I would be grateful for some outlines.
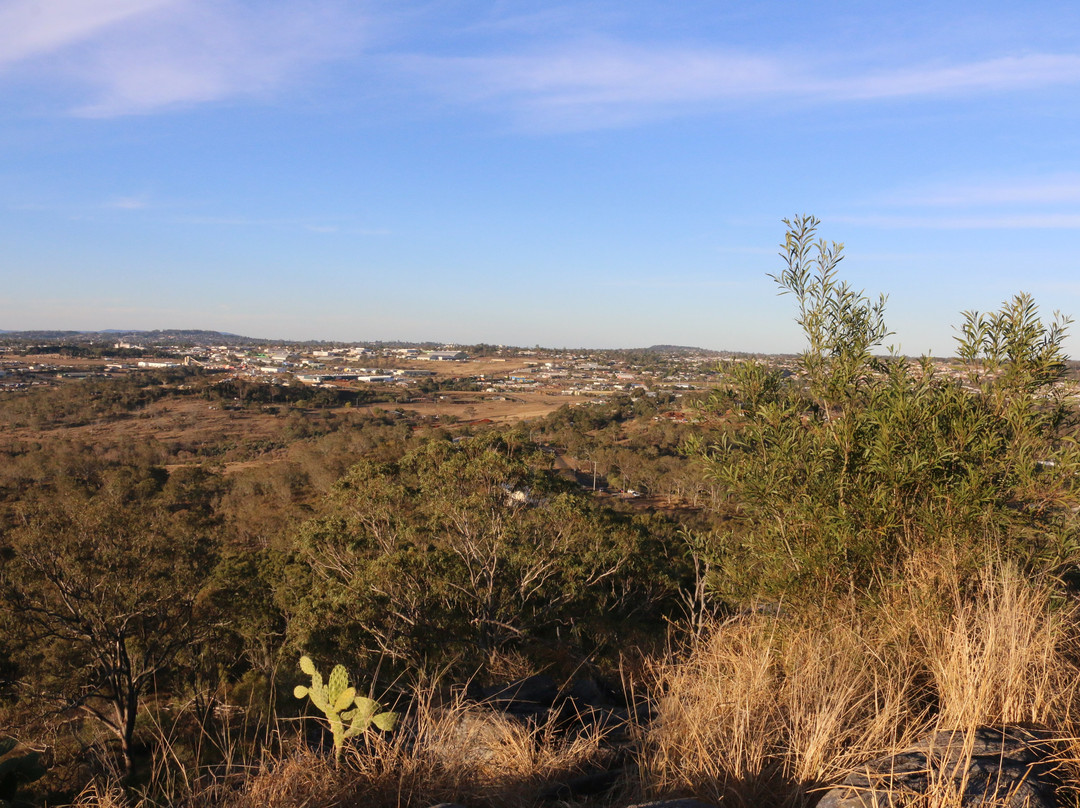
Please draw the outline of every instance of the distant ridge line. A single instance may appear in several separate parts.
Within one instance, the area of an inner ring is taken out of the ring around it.
[[[177,344],[207,342],[232,343],[269,343],[275,341],[265,339],[248,337],[220,331],[197,329],[164,329],[146,330],[124,329],[80,330],[55,330],[51,329],[29,330],[8,330],[0,329],[0,335],[7,339],[61,341],[74,340],[87,341],[101,340],[114,341],[121,339],[152,340],[158,343],[173,343]]]
[[[432,350],[442,347],[444,343],[428,340],[362,340],[352,341],[309,339],[271,339],[205,329],[120,329],[111,328],[95,330],[72,330],[50,329],[18,330],[0,329],[0,338],[25,342],[102,342],[112,344],[119,341],[140,342],[180,346],[199,345],[223,345],[231,347],[250,345],[340,346],[361,345],[388,347],[413,347]],[[647,347],[633,348],[596,347],[558,348],[536,345],[540,350],[565,351],[570,350],[717,356],[734,353],[692,346],[667,344],[655,344]],[[500,346],[521,351],[521,346]],[[483,343],[477,343],[478,346],[490,347]]]

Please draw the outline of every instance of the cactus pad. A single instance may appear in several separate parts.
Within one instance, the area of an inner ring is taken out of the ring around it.
[[[369,698],[356,695],[356,689],[348,685],[348,674],[343,665],[337,665],[332,669],[328,682],[324,685],[320,674],[309,657],[303,655],[300,660],[301,671],[311,676],[311,686],[298,685],[293,692],[296,698],[310,697],[313,704],[325,715],[334,739],[335,759],[339,761],[345,739],[355,736],[373,726],[382,731],[391,731],[398,720],[395,712],[380,712],[380,704]]]

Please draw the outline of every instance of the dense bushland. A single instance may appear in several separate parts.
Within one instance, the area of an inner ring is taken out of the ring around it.
[[[1056,316],[1045,324],[1030,296],[1020,294],[991,314],[964,313],[957,352],[962,363],[955,374],[941,375],[927,359],[915,363],[901,356],[878,357],[873,352],[887,336],[883,298],[873,302],[837,278],[842,246],[813,241],[815,221],[801,218],[792,224],[785,247],[787,268],[775,278],[782,291],[795,297],[808,345],[796,380],[784,380],[764,363],[748,361],[729,366],[730,384],[713,395],[704,406],[724,423],[718,439],[695,441],[709,476],[722,484],[730,521],[701,547],[710,559],[716,591],[737,602],[754,597],[819,600],[850,592],[867,593],[892,581],[916,551],[931,550],[962,559],[973,571],[991,558],[1011,558],[1026,568],[1056,568],[1076,559],[1079,454],[1076,403],[1067,403],[1062,342],[1069,320]]]
[[[541,785],[617,757],[598,735],[566,737],[558,727],[489,720],[480,756],[461,738],[472,709],[450,684],[485,684],[535,672],[603,675],[652,708],[636,714],[626,774],[612,801],[692,794],[729,805],[809,805],[850,766],[939,728],[969,731],[981,723],[1032,721],[1070,738],[1079,737],[1078,492],[1077,406],[1066,383],[1065,317],[1043,318],[1031,297],[1018,295],[993,312],[960,314],[956,362],[946,369],[881,351],[888,334],[885,298],[871,299],[839,279],[842,246],[817,240],[815,219],[790,221],[777,286],[793,300],[808,345],[791,374],[760,358],[740,357],[717,370],[721,382],[685,423],[659,417],[678,402],[664,394],[619,396],[602,406],[565,408],[540,421],[511,428],[429,428],[405,413],[358,413],[327,400],[236,384],[101,382],[0,401],[10,423],[58,426],[123,415],[172,394],[273,411],[273,428],[250,441],[224,434],[193,445],[124,440],[92,446],[52,435],[0,444],[0,725],[26,749],[41,749],[49,775],[20,785],[20,798],[92,804],[426,805],[450,799],[477,806],[532,805]],[[339,764],[312,750],[291,694],[301,651],[325,668],[336,661],[404,714],[405,732],[361,737]],[[664,513],[592,494],[581,472],[655,495]],[[578,479],[555,470],[557,456],[577,462]],[[1068,747],[1064,765],[1075,768],[1078,750]]]
[[[292,550],[285,601],[305,611],[290,621],[290,632],[298,646],[323,650],[333,657],[361,651],[416,668],[430,662],[473,670],[491,653],[528,648],[583,658],[612,653],[620,644],[654,635],[675,601],[683,571],[679,555],[672,550],[673,530],[661,520],[626,516],[596,506],[578,487],[546,472],[547,455],[491,436],[458,442],[432,441],[391,463],[360,462],[341,478],[317,516],[299,529]]]
[[[9,733],[45,750],[51,773],[34,786],[53,801],[70,798],[87,782],[123,781],[130,789],[175,788],[179,772],[281,749],[280,725],[300,708],[289,696],[300,651],[347,663],[368,684],[392,688],[390,698],[441,669],[464,679],[545,665],[569,671],[581,665],[614,664],[625,646],[656,642],[677,611],[683,564],[672,520],[613,511],[550,470],[552,456],[512,431],[458,436],[409,424],[405,415],[348,411],[292,413],[281,420],[287,456],[229,474],[210,464],[161,465],[179,458],[172,446],[120,443],[91,447],[66,439],[5,445],[10,462],[0,483],[4,527],[0,573],[3,716]]]

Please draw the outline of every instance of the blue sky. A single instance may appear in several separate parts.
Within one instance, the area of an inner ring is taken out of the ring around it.
[[[1080,315],[1080,4],[1059,2],[626,2],[438,2],[307,0],[0,0],[0,329],[205,328],[280,339],[482,341],[522,345],[624,347],[669,343],[748,351],[796,351],[802,347],[790,298],[780,297],[766,273],[779,271],[784,218],[808,212],[822,219],[821,236],[847,244],[842,274],[857,287],[889,294],[890,342],[908,354],[950,354],[962,309],[992,310],[1015,292],[1030,291],[1045,311]]]

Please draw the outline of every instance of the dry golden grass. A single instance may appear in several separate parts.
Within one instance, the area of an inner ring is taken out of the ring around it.
[[[804,805],[821,786],[839,782],[854,764],[901,750],[921,734],[940,729],[968,731],[979,725],[1030,722],[1051,728],[1068,738],[1075,734],[1077,713],[1076,612],[1053,605],[1053,587],[1028,581],[1011,567],[991,567],[972,592],[965,592],[950,570],[924,559],[889,602],[867,614],[842,608],[801,620],[752,613],[720,624],[683,659],[662,662],[657,671],[659,718],[645,733],[642,772],[648,791],[655,794],[689,793],[730,805]],[[925,799],[950,805],[947,783]]]
[[[534,728],[492,712],[481,710],[455,697],[448,704],[436,705],[433,689],[428,689],[416,702],[408,719],[387,740],[369,735],[347,751],[339,767],[330,758],[299,747],[282,759],[268,760],[239,793],[223,803],[233,808],[324,806],[350,806],[378,808],[431,805],[446,801],[460,802],[474,808],[512,808],[536,804],[544,786],[605,762],[609,756],[598,736],[564,737],[556,729],[554,719]]]
[[[644,737],[643,774],[650,791],[660,794],[683,793],[745,805],[799,804],[808,789],[835,778],[848,764],[907,740],[905,730],[916,687],[913,673],[891,659],[872,657],[859,626],[848,618],[830,626],[786,626],[780,618],[753,614],[719,625],[685,660],[664,662],[657,673],[659,716]]]
[[[78,796],[73,805],[83,808],[127,808],[131,803],[123,789],[115,785],[103,785],[96,783],[92,783]]]
[[[1062,764],[1070,775],[1080,772],[1078,704],[1078,617],[1050,582],[1032,582],[1011,566],[990,566],[977,582],[965,584],[949,565],[923,559],[876,608],[839,605],[811,616],[752,612],[718,623],[684,652],[653,660],[645,667],[657,716],[636,728],[636,777],[606,803],[572,803],[623,805],[654,798],[691,795],[724,806],[803,806],[815,803],[824,787],[838,783],[861,763],[905,749],[921,736],[939,730],[956,731],[970,744],[974,727],[1026,721],[1049,729],[1064,739]],[[262,761],[237,790],[207,789],[188,798],[190,804],[234,808],[324,806],[421,807],[452,800],[476,808],[534,807],[544,786],[611,763],[613,752],[596,736],[573,738],[560,735],[553,721],[533,728],[453,698],[439,702],[435,685],[416,695],[408,719],[389,738],[366,737],[349,749],[340,768],[328,757],[296,744],[288,753]],[[957,808],[961,800],[954,783],[942,777],[915,803],[922,808]],[[126,803],[116,792],[86,793],[79,804],[113,808]],[[1069,787],[1063,797],[1075,805],[1077,788]]]

